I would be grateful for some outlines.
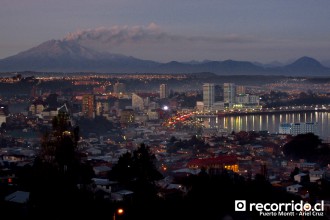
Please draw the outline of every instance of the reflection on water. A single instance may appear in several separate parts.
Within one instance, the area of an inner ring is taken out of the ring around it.
[[[271,133],[277,133],[279,130],[279,125],[282,123],[312,122],[318,122],[320,137],[325,140],[330,140],[329,128],[330,126],[330,113],[324,112],[312,112],[310,113],[285,113],[279,114],[257,115],[233,116],[219,117],[217,121],[218,128],[225,128],[228,132],[235,131],[235,132],[242,131],[254,131],[267,130]]]

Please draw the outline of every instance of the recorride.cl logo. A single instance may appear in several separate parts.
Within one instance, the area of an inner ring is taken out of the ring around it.
[[[249,203],[248,205],[246,200],[235,200],[235,211],[258,211],[260,216],[324,216],[324,202],[323,200],[319,203],[312,205],[310,203],[302,201],[299,202],[291,201],[291,203]]]

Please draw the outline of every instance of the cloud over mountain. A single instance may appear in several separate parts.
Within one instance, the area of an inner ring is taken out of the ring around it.
[[[196,43],[195,47],[201,48],[206,45],[214,47],[214,44],[218,44],[217,46],[228,44],[232,44],[253,43],[257,40],[250,36],[242,36],[235,34],[230,34],[222,36],[214,36],[210,37],[202,36],[186,36],[174,34],[164,31],[156,23],[151,23],[146,26],[121,26],[117,25],[109,28],[103,27],[81,30],[69,34],[62,40],[67,41],[74,41],[84,46],[99,50],[110,50],[119,53],[126,53],[129,49],[131,50],[144,48],[146,50],[153,50],[158,49],[165,50],[170,46],[171,47],[183,49]]]
[[[70,33],[63,39],[66,41],[75,41],[82,44],[94,43],[96,42],[104,44],[113,45],[118,45],[128,43],[138,43],[142,41],[158,40],[163,39],[169,37],[164,33],[160,32],[160,28],[154,23],[151,23],[147,26],[135,26],[131,27],[127,26],[114,26],[110,28],[101,27],[93,29],[80,30],[76,32]]]
[[[188,37],[181,35],[177,35],[171,34],[161,30],[161,28],[156,23],[151,23],[146,26],[134,26],[130,27],[126,25],[124,26],[119,26],[117,25],[109,28],[101,27],[93,29],[89,29],[81,30],[74,32],[68,34],[63,40],[70,41],[86,42],[89,41],[99,41],[103,43],[116,44],[122,44],[128,42],[155,41],[160,41],[164,40],[171,41],[175,41],[180,40],[185,41],[201,41],[224,42],[249,42],[256,41],[251,37],[243,37],[236,34],[232,34],[219,37],[214,37],[192,36]]]

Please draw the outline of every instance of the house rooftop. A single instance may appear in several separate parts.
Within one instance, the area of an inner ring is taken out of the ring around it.
[[[95,184],[98,185],[102,185],[104,186],[116,184],[119,182],[115,181],[111,181],[107,179],[99,178],[92,178],[92,182],[93,180]]]
[[[188,162],[187,166],[207,166],[214,164],[233,164],[237,163],[237,157],[235,156],[221,155],[221,156],[210,158],[198,159],[194,159]]]
[[[14,202],[14,203],[18,203],[22,204],[27,202],[29,200],[30,192],[21,191],[17,191],[5,197],[5,201]]]

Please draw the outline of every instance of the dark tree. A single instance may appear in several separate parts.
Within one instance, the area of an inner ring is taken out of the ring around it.
[[[156,165],[156,159],[155,155],[151,153],[149,147],[145,146],[145,144],[141,144],[140,147],[135,150],[131,153],[127,152],[120,157],[117,164],[113,166],[112,172],[112,176],[118,180],[124,182],[136,180],[149,182],[152,183],[157,180],[161,179],[162,177],[161,173],[157,170]]]
[[[317,135],[316,135],[312,133],[308,133],[306,134],[300,134],[292,138],[289,142],[284,145],[283,151],[286,157],[290,159],[301,159],[314,160],[319,154],[319,150],[321,147],[322,142]]]
[[[71,127],[70,118],[66,113],[61,113],[52,120],[52,130],[44,134],[41,141],[41,149],[34,162],[31,180],[30,201],[32,209],[31,210],[31,217],[40,218],[43,214],[48,213],[50,219],[63,219],[68,213],[72,214],[78,212],[73,208],[72,204],[77,204],[76,207],[82,200],[82,195],[77,186],[90,183],[91,179],[94,174],[90,165],[82,161],[79,153],[77,149],[77,143],[79,135],[79,129]]]
[[[177,140],[175,136],[171,136],[170,140],[169,141],[169,142],[174,143],[176,140],[177,142]]]
[[[58,95],[56,94],[51,94],[46,98],[45,102],[49,105],[50,108],[55,108],[57,107],[59,103],[58,102]]]
[[[151,153],[149,147],[145,146],[145,144],[141,144],[138,148],[131,153],[127,152],[120,157],[117,164],[113,168],[110,176],[121,182],[123,184],[129,189],[133,191],[135,196],[134,196],[136,201],[142,201],[140,203],[145,205],[155,200],[157,196],[157,192],[156,188],[155,181],[163,178],[162,174],[157,170],[156,165],[156,159],[155,155]]]
[[[7,126],[6,122],[3,122],[1,125],[1,130],[5,130]]]
[[[157,159],[156,159],[155,155],[150,152],[150,148],[146,146],[144,145],[146,144],[141,144],[141,145],[138,149],[133,152],[133,158],[132,156],[133,162],[133,166],[135,170],[136,174],[136,176],[138,179],[153,183],[154,181],[159,180],[163,177],[157,169],[155,164]]]
[[[119,181],[126,185],[131,181],[134,179],[133,163],[132,154],[128,152],[124,154],[120,156],[120,157],[117,164],[112,168],[112,176]]]
[[[291,180],[294,180],[294,176],[300,173],[300,169],[297,167],[296,166],[292,172],[291,172],[290,176]]]

